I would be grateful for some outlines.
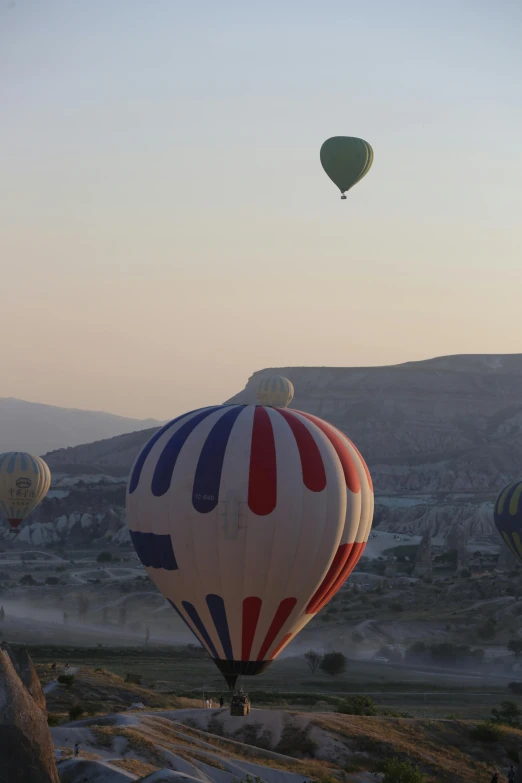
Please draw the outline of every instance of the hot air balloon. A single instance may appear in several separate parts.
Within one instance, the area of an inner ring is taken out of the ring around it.
[[[6,515],[10,525],[13,529],[17,528],[21,523],[43,499],[49,490],[51,479],[50,471],[45,461],[40,458],[24,452],[7,452],[0,455],[0,510]]]
[[[290,380],[280,375],[275,375],[266,378],[260,382],[256,395],[257,402],[261,405],[273,407],[288,407],[294,396],[294,387]]]
[[[370,474],[358,450],[342,432],[315,416],[295,410],[249,405],[222,405],[203,408],[178,417],[156,432],[137,457],[128,483],[126,504],[131,540],[144,567],[161,592],[214,660],[232,690],[239,676],[260,674],[340,588],[362,555],[371,527],[374,500]]]
[[[521,500],[522,490],[522,480],[511,484],[504,488],[497,498],[494,510],[494,520],[498,531],[506,544],[517,558],[522,562],[522,504]]]
[[[369,143],[361,139],[354,137],[337,136],[328,139],[323,144],[320,151],[320,158],[322,166],[329,177],[340,190],[342,199],[346,199],[345,193],[365,176],[373,163],[373,150]]]

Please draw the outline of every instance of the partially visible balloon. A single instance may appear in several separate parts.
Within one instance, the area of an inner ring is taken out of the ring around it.
[[[516,557],[522,562],[522,504],[521,500],[522,490],[522,480],[509,485],[502,490],[497,499],[494,510],[494,519],[497,529],[504,541]]]
[[[326,173],[334,183],[341,191],[341,198],[347,198],[344,194],[365,176],[373,163],[373,150],[369,143],[359,138],[338,136],[326,140],[321,147],[320,154],[321,163]]]
[[[362,555],[371,528],[374,501],[370,474],[358,450],[341,431],[313,415],[293,410],[252,405],[221,405],[196,410],[176,418],[153,435],[135,461],[128,485],[126,506],[131,538],[140,560],[158,588],[210,655],[232,689],[238,676],[260,674],[342,586]]]
[[[261,405],[273,407],[288,407],[294,396],[294,387],[290,380],[280,375],[275,375],[266,378],[260,382],[256,395],[257,402]]]
[[[51,479],[51,475],[48,467],[44,460],[24,452],[7,452],[0,455],[0,509],[6,516],[12,528],[17,528],[20,524],[43,499],[49,490]]]

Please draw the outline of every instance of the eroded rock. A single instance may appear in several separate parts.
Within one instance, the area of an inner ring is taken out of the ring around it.
[[[14,653],[5,643],[0,646],[0,783],[60,783],[54,756],[54,750],[45,712],[45,699],[31,660],[26,651]]]

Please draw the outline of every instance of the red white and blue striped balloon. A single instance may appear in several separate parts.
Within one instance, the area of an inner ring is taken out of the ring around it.
[[[127,514],[131,537],[139,557],[153,581],[209,653],[232,688],[239,674],[259,674],[343,585],[362,554],[371,528],[374,501],[370,474],[360,453],[343,433],[317,417],[295,410],[254,405],[226,405],[203,408],[180,416],[161,428],[144,447],[133,466],[127,493]]]

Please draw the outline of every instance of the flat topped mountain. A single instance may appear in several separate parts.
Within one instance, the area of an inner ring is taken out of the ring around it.
[[[320,416],[344,431],[358,446],[369,465],[374,482],[378,506],[376,521],[387,529],[422,533],[429,529],[434,534],[446,531],[456,522],[462,523],[466,531],[480,536],[491,534],[491,503],[498,490],[512,480],[519,478],[522,468],[522,355],[468,355],[444,357],[392,366],[348,368],[332,367],[293,367],[264,369],[253,374],[244,389],[228,401],[240,403],[254,402],[257,386],[265,376],[276,373],[287,376],[296,387],[292,407]],[[45,456],[53,471],[102,473],[115,476],[127,475],[138,451],[155,431],[151,429],[56,452]]]
[[[153,419],[142,420],[123,417],[103,412],[64,408],[11,398],[0,398],[0,452],[15,450],[41,454],[62,447],[74,446],[102,438],[107,438],[157,425],[161,423]]]

